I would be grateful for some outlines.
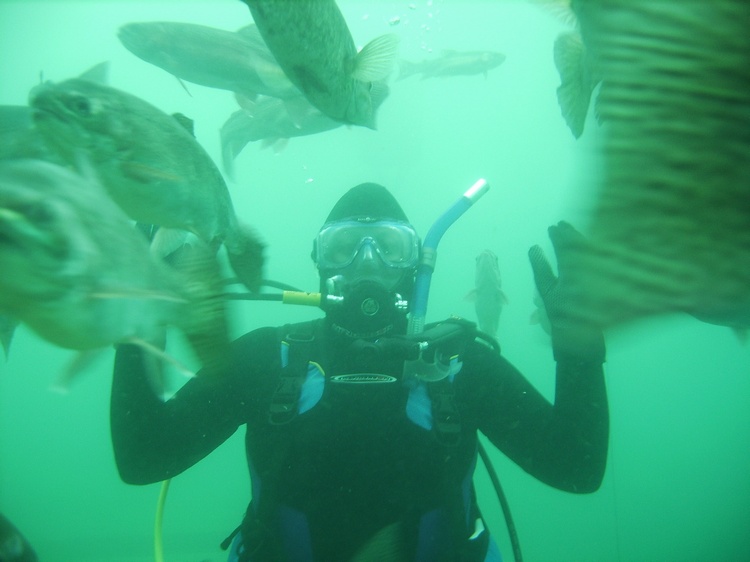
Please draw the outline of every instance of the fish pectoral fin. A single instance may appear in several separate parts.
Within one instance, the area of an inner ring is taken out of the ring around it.
[[[476,289],[472,289],[465,295],[464,300],[466,300],[470,302],[473,302],[477,300],[477,291]]]
[[[82,351],[78,352],[73,358],[65,367],[58,377],[48,389],[63,394],[67,394],[73,381],[77,379],[91,364],[107,350],[104,348],[98,348],[98,349]]]
[[[139,346],[151,355],[159,359],[163,362],[173,366],[180,373],[189,378],[195,377],[195,372],[189,368],[183,363],[159,347],[141,338],[132,337],[121,343],[128,343]]]
[[[371,82],[385,79],[390,74],[393,69],[397,59],[400,40],[398,36],[394,34],[386,34],[372,40],[360,50],[356,57],[352,74],[353,78],[365,82]]]
[[[576,138],[581,136],[588,111],[593,87],[587,77],[584,66],[585,49],[579,32],[567,32],[559,35],[554,44],[554,60],[561,79],[561,83],[557,90],[557,96],[563,117]]]
[[[160,227],[156,232],[151,242],[150,249],[152,255],[160,259],[164,259],[179,249],[184,245],[195,241],[195,235],[185,230],[170,228]]]

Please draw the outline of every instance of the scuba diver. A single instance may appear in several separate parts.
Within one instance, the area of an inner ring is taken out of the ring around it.
[[[420,258],[420,239],[396,199],[382,186],[366,182],[349,190],[336,203],[313,243],[312,255],[320,274],[325,316],[312,321],[251,331],[233,342],[227,372],[198,374],[165,403],[155,396],[147,379],[142,350],[135,345],[121,344],[116,353],[111,404],[111,429],[116,462],[122,480],[132,484],[148,484],[172,478],[198,462],[246,424],[246,451],[253,496],[242,523],[226,542],[230,562],[500,562],[501,555],[481,516],[472,480],[479,446],[478,432],[534,478],[563,491],[586,494],[599,489],[606,466],[609,419],[603,371],[605,348],[601,329],[573,322],[576,294],[565,282],[571,275],[566,252],[583,237],[565,222],[549,228],[560,270],[556,277],[538,246],[529,250],[535,279],[551,322],[556,374],[555,403],[549,403],[519,371],[502,356],[492,338],[484,337],[468,322],[457,319],[426,326],[421,335],[438,341],[433,360],[445,369],[436,377],[413,376],[405,366],[414,362],[414,340],[407,335],[409,303]]]

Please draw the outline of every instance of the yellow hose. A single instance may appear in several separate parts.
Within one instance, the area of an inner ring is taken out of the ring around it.
[[[164,562],[162,528],[164,509],[168,490],[171,479],[167,479],[162,482],[159,497],[157,503],[155,519],[154,538],[155,562]]]

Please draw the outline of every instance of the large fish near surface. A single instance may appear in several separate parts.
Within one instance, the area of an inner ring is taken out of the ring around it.
[[[491,51],[468,51],[464,52],[453,50],[445,50],[441,56],[417,62],[403,60],[399,61],[400,72],[398,79],[400,80],[419,73],[422,79],[428,78],[467,75],[483,74],[486,78],[489,70],[500,66],[507,57],[502,53]]]
[[[251,98],[259,94],[287,99],[302,96],[301,92],[291,83],[268,49],[254,25],[248,26],[236,32],[228,31],[196,24],[173,22],[137,22],[124,25],[118,30],[118,37],[126,48],[141,59],[163,69],[181,79],[204,86],[232,91]]]
[[[239,225],[225,181],[214,163],[183,123],[138,97],[82,77],[55,84],[49,83],[35,87],[30,96],[37,128],[66,161],[74,165],[83,157],[92,165],[98,178],[113,198],[131,218],[140,222],[191,231],[215,250],[224,243],[232,267],[239,278],[252,290],[257,290],[261,278],[262,258],[262,245],[251,231]]]
[[[503,308],[507,302],[507,298],[503,292],[497,256],[491,250],[484,250],[476,257],[475,282],[475,288],[469,293],[468,298],[474,301],[476,314],[480,330],[495,337],[499,326],[499,319]]]
[[[686,2],[676,1],[624,0],[607,2],[581,1],[573,3],[587,49],[594,53],[606,87],[599,93],[598,108],[604,123],[601,142],[602,178],[597,198],[593,203],[588,246],[577,254],[577,267],[588,302],[578,312],[586,319],[607,327],[658,313],[684,311],[735,328],[750,324],[750,147],[750,36],[746,27],[750,19],[750,4],[744,1]]]
[[[330,118],[341,122],[375,128],[375,106],[373,96],[384,97],[377,90],[391,72],[396,59],[398,48],[398,37],[391,34],[375,38],[358,53],[345,20],[334,0],[318,0],[302,2],[291,2],[284,0],[243,0],[249,7],[258,29],[273,55],[292,83],[296,85],[313,105]]]
[[[165,327],[170,324],[182,328],[194,346],[197,355],[207,364],[218,365],[227,348],[226,323],[218,295],[221,287],[215,258],[208,250],[191,262],[185,261],[181,270],[171,268],[152,256],[145,237],[132,226],[130,220],[93,179],[85,178],[64,167],[39,160],[14,160],[0,163],[0,264],[3,274],[0,278],[0,314],[6,314],[26,324],[41,337],[58,346],[79,350],[91,350],[125,342],[138,343],[147,348],[159,341]]]

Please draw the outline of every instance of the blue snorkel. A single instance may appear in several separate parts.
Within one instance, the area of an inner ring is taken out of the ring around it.
[[[417,270],[415,285],[412,301],[412,308],[407,331],[408,335],[421,333],[424,329],[427,305],[432,274],[435,268],[437,253],[437,247],[443,235],[451,225],[481,197],[489,190],[489,185],[484,178],[478,180],[447,210],[438,218],[427,233],[422,248],[422,255]]]

